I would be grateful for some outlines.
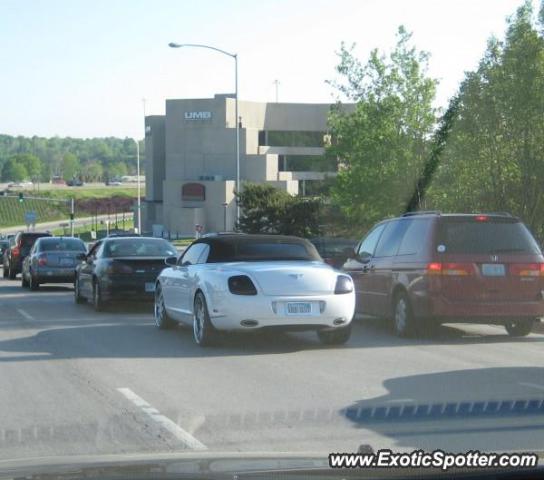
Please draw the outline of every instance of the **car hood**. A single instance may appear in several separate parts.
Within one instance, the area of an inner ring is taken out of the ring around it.
[[[185,453],[157,454],[136,454],[54,457],[0,461],[0,479],[50,480],[99,479],[133,480],[164,479],[213,479],[260,478],[304,479],[315,477],[324,479],[353,478],[420,478],[426,477],[447,479],[459,476],[464,477],[468,474],[506,474],[509,470],[481,469],[477,471],[466,469],[452,469],[445,472],[437,469],[405,468],[388,469],[380,468],[356,469],[332,469],[328,466],[328,452],[314,453],[231,453],[193,452]],[[542,473],[542,466],[535,469],[516,469],[517,478],[534,478]]]
[[[225,478],[232,479],[235,474],[257,472],[278,472],[317,470],[328,469],[328,459],[326,451],[319,455],[312,453],[301,453],[297,454],[287,453],[228,453],[196,452],[192,451],[185,453],[155,454],[132,454],[53,457],[0,461],[0,480],[23,478],[27,480],[60,480],[113,478],[118,479],[133,479],[190,478],[194,479]]]

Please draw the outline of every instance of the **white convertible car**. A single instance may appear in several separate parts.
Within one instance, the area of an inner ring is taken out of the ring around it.
[[[349,339],[355,306],[355,295],[351,277],[334,269],[323,262],[313,245],[308,241],[297,237],[266,235],[223,234],[201,238],[192,243],[180,258],[172,257],[165,259],[168,267],[163,270],[156,281],[154,312],[156,325],[162,329],[171,327],[180,322],[192,326],[195,343],[204,346],[210,344],[220,330],[251,330],[269,328],[278,328],[288,330],[315,330],[321,341],[328,344],[343,344]]]

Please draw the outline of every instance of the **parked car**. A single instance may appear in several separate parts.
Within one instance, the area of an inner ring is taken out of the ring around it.
[[[3,278],[8,278],[9,272],[9,252],[10,248],[14,245],[15,235],[11,234],[6,237],[8,244],[7,248],[4,249],[2,253]]]
[[[21,274],[21,283],[22,287],[30,287],[31,290],[37,290],[41,284],[48,283],[74,283],[75,267],[78,262],[78,256],[86,252],[86,247],[84,242],[80,239],[68,237],[43,237],[37,239],[32,248],[28,256],[24,259]]]
[[[3,257],[4,251],[8,249],[9,247],[9,239],[5,238],[7,239],[0,239],[0,257],[4,258]]]
[[[435,325],[443,323],[478,323],[503,325],[511,336],[529,335],[535,321],[544,315],[544,257],[532,235],[520,220],[507,214],[483,214],[479,215],[425,213],[411,214],[378,223],[357,246],[352,256],[342,268],[353,276],[357,298],[357,309],[359,313],[392,319],[396,335],[403,336],[428,332]]]
[[[66,185],[69,186],[83,186],[84,184],[84,182],[80,179],[73,179],[66,181]]]
[[[357,243],[357,240],[333,237],[317,237],[315,238],[311,238],[310,240],[316,248],[318,252],[325,262],[336,268],[340,268],[345,262],[350,255]]]
[[[211,344],[220,330],[253,330],[267,328],[314,330],[325,344],[344,344],[350,337],[355,304],[355,297],[351,278],[324,263],[313,245],[308,241],[297,237],[266,235],[212,235],[211,236],[194,241],[179,259],[173,256],[165,260],[169,266],[159,276],[155,290],[154,312],[156,325],[162,329],[170,327],[179,322],[192,326],[194,340],[198,345],[205,346]]]
[[[18,232],[14,239],[14,243],[8,251],[7,265],[7,275],[11,280],[15,279],[17,274],[21,272],[23,261],[29,253],[37,239],[43,237],[48,237],[53,236],[48,232]],[[4,266],[4,276],[6,275],[6,271]]]
[[[111,300],[153,300],[154,296],[155,282],[160,271],[165,268],[164,259],[176,255],[176,248],[164,239],[143,237],[116,237],[107,238],[97,241],[87,255],[79,256],[81,263],[76,266],[74,292],[76,303],[81,303],[87,300],[92,301],[94,308],[98,311],[103,310]]]

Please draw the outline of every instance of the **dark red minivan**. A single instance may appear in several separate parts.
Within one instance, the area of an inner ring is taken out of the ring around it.
[[[537,243],[528,229],[519,219],[507,214],[442,214],[435,212],[421,212],[383,221],[373,227],[367,235],[357,246],[352,257],[342,267],[353,277],[357,295],[357,313],[392,319],[395,332],[400,336],[426,333],[434,324],[449,323],[479,323],[504,325],[508,333],[513,336],[529,335],[535,322],[544,316],[544,257]]]

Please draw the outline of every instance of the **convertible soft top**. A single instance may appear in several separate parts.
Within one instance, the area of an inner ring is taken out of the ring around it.
[[[314,261],[323,261],[310,241],[294,236],[274,235],[254,235],[227,234],[207,237],[198,240],[194,243],[204,243],[210,246],[210,252],[208,258],[208,263],[248,261],[272,261],[291,260]]]

